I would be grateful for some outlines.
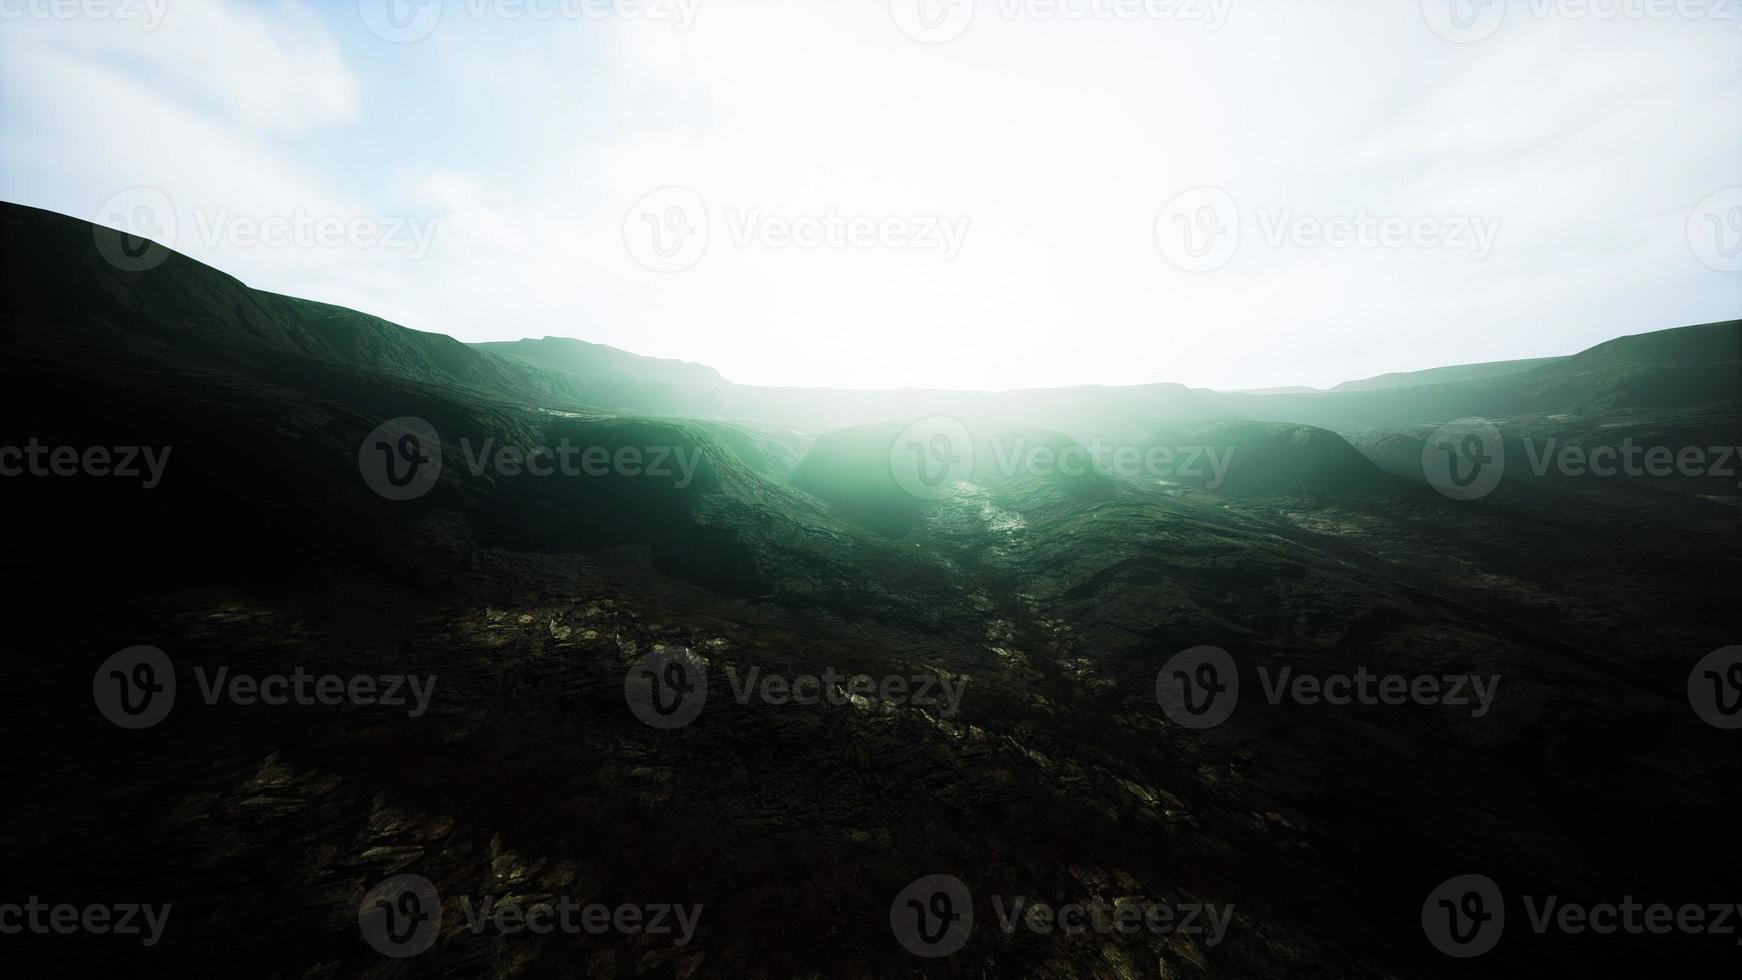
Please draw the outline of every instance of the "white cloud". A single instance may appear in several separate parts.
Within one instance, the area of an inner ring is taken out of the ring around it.
[[[338,301],[471,341],[566,333],[642,352],[705,361],[740,382],[995,387],[1169,380],[1228,387],[1313,384],[1436,364],[1570,351],[1620,333],[1735,315],[1742,288],[1691,260],[1682,229],[1695,201],[1742,177],[1742,37],[1731,24],[1614,24],[1514,18],[1489,42],[1453,46],[1432,35],[1413,4],[1237,4],[1220,33],[1182,21],[1094,22],[982,16],[949,45],[917,45],[897,31],[885,5],[772,1],[709,7],[687,32],[649,21],[446,21],[425,43],[391,46],[365,36],[353,11],[316,23],[306,7],[177,4],[156,38],[60,37],[46,47],[8,47],[0,146],[8,197],[97,202],[117,187],[150,182],[182,201],[274,211],[302,204],[348,214],[410,213],[441,224],[430,256],[211,250],[199,256],[264,287]],[[1259,235],[1258,210],[1324,219],[1366,211],[1406,217],[1482,216],[1502,223],[1491,257],[1430,250],[1269,248]],[[967,218],[970,230],[959,258],[919,250],[737,247],[727,211],[791,218],[816,215]],[[1245,241],[1231,265],[1210,273],[1181,273],[1154,246],[1155,212],[1179,190],[1206,184],[1227,188],[1245,212]],[[670,184],[693,188],[708,202],[714,232],[703,260],[679,274],[640,267],[624,244],[624,214],[645,193]],[[397,118],[433,120],[374,172],[359,172],[347,151],[393,137]]]
[[[177,91],[191,102],[212,104],[247,127],[296,130],[354,119],[359,86],[330,36],[308,10],[293,4],[253,4],[206,0],[176,0],[164,4],[160,16],[140,17],[87,17],[70,19],[24,16],[8,21],[5,51],[11,56],[48,47],[87,62],[100,62],[127,73],[142,85]]]

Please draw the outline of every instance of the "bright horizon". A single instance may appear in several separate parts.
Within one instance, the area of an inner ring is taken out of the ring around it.
[[[443,5],[347,3],[139,2],[133,16],[54,17],[46,4],[8,4],[0,37],[0,198],[93,220],[170,214],[172,247],[261,289],[329,302],[472,343],[558,335],[710,366],[740,385],[987,390],[1174,383],[1221,390],[1314,387],[1432,367],[1572,354],[1610,338],[1742,316],[1742,25],[1720,5],[1693,17],[1591,16],[1548,0],[1449,9],[1452,0],[1370,5],[1061,0],[1076,20],[1018,0],[874,0],[834,5],[668,0],[605,9],[583,0],[451,0]]]

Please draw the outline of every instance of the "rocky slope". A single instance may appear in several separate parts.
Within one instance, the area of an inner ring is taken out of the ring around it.
[[[1452,874],[1489,873],[1517,893],[1716,902],[1742,869],[1723,842],[1742,798],[1733,741],[1688,710],[1690,665],[1738,636],[1734,505],[1665,491],[1624,494],[1540,485],[1460,503],[1377,466],[1313,418],[1204,420],[1200,395],[1175,387],[999,396],[926,392],[890,417],[823,432],[876,401],[839,400],[827,423],[796,435],[777,424],[817,409],[817,394],[743,424],[604,413],[582,374],[430,339],[363,316],[264,295],[178,257],[137,274],[104,266],[87,227],[2,208],[8,354],[0,369],[1,444],[173,446],[160,487],[113,479],[8,479],[4,509],[8,717],[18,736],[2,775],[18,800],[0,856],[16,888],[69,901],[173,901],[171,927],[152,949],[95,937],[20,937],[8,957],[46,976],[98,969],[281,976],[790,976],[1419,977],[1702,973],[1736,954],[1724,937],[1532,936],[1521,924],[1475,966],[1443,956],[1421,934],[1423,898]],[[471,934],[456,901],[488,896],[703,905],[694,937]],[[217,670],[434,676],[427,713],[353,706],[204,704],[197,677]],[[1233,905],[1226,934],[1075,935],[1001,929],[990,897]],[[1537,412],[1551,399],[1664,413],[1647,342],[1488,383]],[[1264,683],[1280,672],[1499,678],[1492,706],[1269,703]],[[432,950],[405,961],[382,956],[360,937],[357,906],[372,885],[399,872],[427,876],[450,901]],[[166,651],[182,688],[171,716],[146,732],[117,729],[92,706],[92,672],[108,655],[140,643]],[[890,903],[910,881],[957,875],[976,895],[974,935],[949,958],[916,958],[891,934]],[[1157,701],[1157,677],[1178,652],[1209,643],[1228,651],[1244,687],[1234,716],[1207,730],[1177,724]],[[764,674],[929,677],[962,692],[950,705],[859,696],[788,705],[738,692],[752,668]],[[1095,438],[1130,447],[1233,451],[1224,482],[1150,471],[1062,473],[1012,449],[1087,450]],[[371,431],[401,416],[426,420],[444,466],[421,496],[388,500],[369,479]],[[693,722],[664,729],[639,720],[624,692],[642,658],[681,652],[701,667],[705,697]],[[966,470],[910,493],[898,438],[931,414],[965,426]],[[1720,362],[1733,327],[1666,336],[1665,377],[1711,402],[1700,364]],[[636,465],[539,477],[492,454],[505,446],[545,461],[564,446],[637,451]],[[1404,393],[1319,396],[1391,399],[1386,431],[1408,432],[1432,419],[1398,407],[1495,396]],[[1674,416],[1714,440],[1738,436],[1720,403]]]

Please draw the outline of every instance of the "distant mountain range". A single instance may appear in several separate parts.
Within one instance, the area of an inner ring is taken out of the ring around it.
[[[1470,364],[1382,375],[1320,392],[1298,388],[1223,393],[1171,383],[1109,388],[1095,386],[998,392],[957,392],[914,389],[869,391],[744,386],[732,383],[705,365],[647,357],[576,339],[554,337],[467,345],[441,334],[413,331],[367,314],[250,289],[239,280],[173,252],[146,278],[104,268],[89,244],[96,229],[82,221],[18,205],[0,204],[8,257],[4,273],[19,315],[76,315],[100,326],[129,318],[130,343],[207,344],[212,350],[300,357],[409,382],[455,386],[498,396],[615,414],[674,415],[811,431],[932,414],[1027,414],[1057,419],[1081,414],[1084,402],[1093,403],[1090,422],[1123,412],[1179,418],[1243,418],[1307,422],[1339,431],[1401,420],[1421,423],[1465,414],[1502,416],[1559,410],[1580,412],[1643,407],[1686,408],[1725,402],[1737,396],[1739,321],[1679,328],[1611,341],[1575,356]],[[109,288],[89,289],[92,275]]]

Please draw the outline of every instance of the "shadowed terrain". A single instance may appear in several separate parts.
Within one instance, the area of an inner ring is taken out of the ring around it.
[[[838,976],[1371,977],[1697,975],[1738,959],[1733,937],[1531,936],[1521,916],[1479,966],[1444,957],[1422,938],[1422,900],[1444,879],[1476,871],[1512,891],[1599,901],[1733,901],[1741,863],[1729,845],[1742,791],[1736,741],[1689,710],[1687,680],[1697,660],[1741,638],[1738,476],[1611,477],[1532,471],[1544,445],[1742,445],[1742,322],[1692,326],[1622,338],[1567,358],[1436,371],[1322,392],[1233,394],[1169,385],[997,393],[767,389],[733,385],[709,369],[558,338],[472,346],[331,306],[259,292],[176,253],[142,273],[111,267],[86,223],[8,204],[0,208],[5,445],[169,447],[161,480],[5,477],[7,714],[18,734],[4,774],[17,802],[0,855],[9,883],[74,901],[172,901],[176,912],[159,946],[15,936],[20,960],[40,972],[287,976]],[[451,907],[433,949],[413,960],[383,958],[358,935],[357,906],[370,886],[399,872],[425,875],[447,895],[703,904],[695,937],[472,935]],[[1111,937],[1005,932],[983,898],[969,944],[948,959],[917,959],[891,936],[890,903],[909,882],[932,873],[958,876],[977,896],[1199,902],[1235,908],[1221,942],[1177,933]],[[218,670],[435,675],[429,709],[203,704],[196,675]],[[1499,677],[1491,706],[1268,704],[1261,678],[1293,672]],[[805,706],[736,700],[733,678],[762,673],[934,677],[965,686],[958,711],[859,696]],[[92,673],[110,653],[143,643],[164,650],[177,669],[176,709],[148,731],[118,729],[92,706]],[[1157,702],[1157,677],[1171,656],[1204,644],[1228,650],[1243,683],[1239,710],[1213,729],[1176,725]],[[1448,500],[1424,476],[1423,453],[1442,424],[1487,418],[1505,438],[1506,478],[1481,500]],[[694,722],[671,730],[642,723],[625,703],[625,677],[643,656],[684,650],[705,666],[706,700]],[[367,480],[372,431],[410,416],[439,434],[440,477],[416,499],[388,500]],[[928,493],[903,481],[913,424],[936,416],[963,426],[970,464]],[[640,469],[539,477],[492,455],[505,446],[530,459],[564,446],[635,452]]]

